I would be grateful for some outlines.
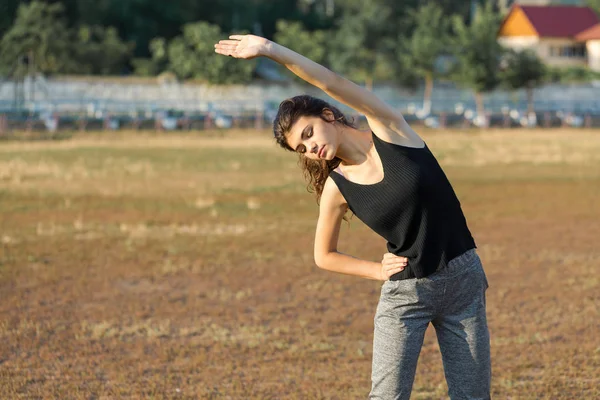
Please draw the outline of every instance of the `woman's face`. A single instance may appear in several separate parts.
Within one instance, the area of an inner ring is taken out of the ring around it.
[[[337,149],[339,145],[339,138],[337,130],[333,122],[328,122],[319,117],[309,116],[303,116],[298,119],[291,128],[289,133],[286,136],[287,142],[292,149],[310,159],[317,160],[331,160],[335,157]],[[325,118],[333,120],[333,115],[326,113]]]

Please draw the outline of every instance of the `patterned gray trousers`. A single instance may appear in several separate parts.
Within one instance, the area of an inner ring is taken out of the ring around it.
[[[372,388],[368,399],[410,399],[418,359],[426,329],[431,321],[434,326],[442,355],[443,365],[451,399],[489,399],[491,378],[490,343],[485,310],[485,293],[488,283],[479,257],[474,248],[450,261],[448,267],[425,278],[384,282],[374,321],[373,363],[372,368]]]

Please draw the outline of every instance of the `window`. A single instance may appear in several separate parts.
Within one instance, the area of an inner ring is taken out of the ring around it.
[[[577,58],[584,58],[587,56],[587,52],[585,44],[576,44],[569,46],[550,46],[550,56],[554,57]]]

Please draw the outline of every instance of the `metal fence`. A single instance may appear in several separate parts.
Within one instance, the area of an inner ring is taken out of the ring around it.
[[[34,131],[143,129],[178,130],[224,128],[252,128],[263,129],[271,124],[280,101],[297,94],[307,93],[328,100],[351,115],[353,111],[330,98],[316,88],[286,84],[256,84],[245,86],[226,86],[182,84],[175,82],[158,83],[154,80],[82,78],[48,80],[39,76],[34,79],[0,82],[0,134],[16,130]],[[535,115],[526,114],[527,105],[525,91],[508,92],[498,91],[484,94],[486,116],[476,115],[473,94],[469,91],[459,89],[450,84],[436,83],[433,94],[431,113],[421,109],[423,94],[422,89],[412,91],[384,84],[375,86],[374,92],[385,101],[402,112],[411,123],[425,125],[432,128],[486,126],[502,127],[529,126],[553,127],[557,126],[600,127],[600,85],[593,84],[577,85],[549,85],[534,90]]]

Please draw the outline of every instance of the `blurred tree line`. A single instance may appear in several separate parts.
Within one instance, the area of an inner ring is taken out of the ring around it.
[[[547,80],[587,80],[596,76],[585,69],[563,71],[545,68],[533,53],[516,54],[503,50],[495,39],[502,18],[495,1],[435,0],[277,0],[62,0],[34,1],[2,0],[0,7],[0,76],[20,77],[32,72],[47,74],[138,75],[149,77],[168,71],[179,78],[215,83],[245,83],[256,77],[256,61],[246,62],[216,55],[213,50],[214,43],[232,33],[252,33],[272,39],[368,87],[379,81],[392,82],[408,87],[425,83],[425,110],[428,106],[434,80],[446,79],[473,90],[480,103],[480,94],[502,85],[508,88],[533,87]],[[599,8],[599,0],[588,0],[591,6]]]

